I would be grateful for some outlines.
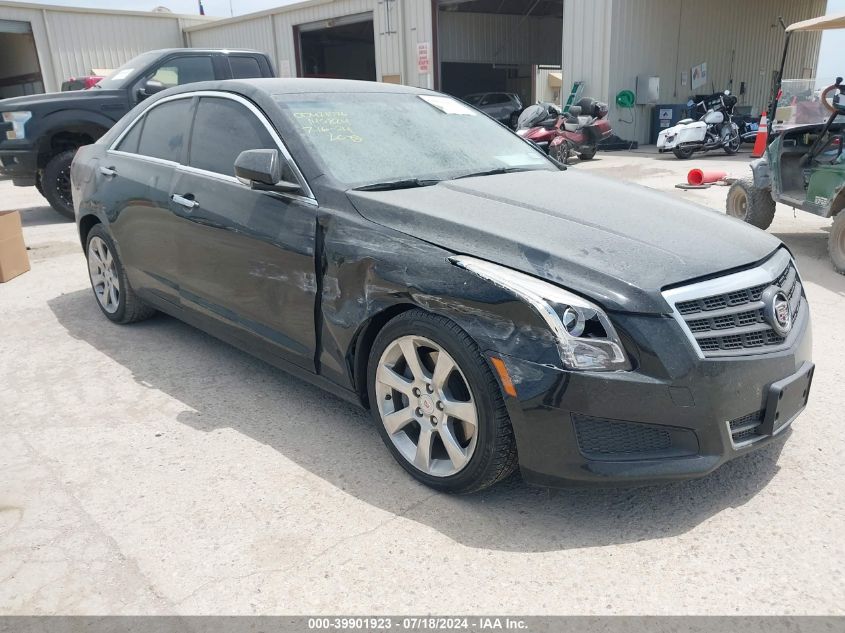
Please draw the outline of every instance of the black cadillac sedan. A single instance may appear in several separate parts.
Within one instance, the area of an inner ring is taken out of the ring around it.
[[[95,298],[107,320],[130,324],[161,310],[371,410],[380,433],[397,462],[423,483],[444,491],[467,492],[489,487],[519,467],[526,481],[543,485],[637,483],[705,475],[723,463],[781,437],[806,404],[813,372],[809,310],[798,271],[788,250],[775,238],[745,224],[649,190],[571,170],[564,171],[529,144],[464,103],[431,91],[378,83],[267,79],[190,84],[163,92],[141,103],[95,144],[79,150],[71,169],[75,212]]]

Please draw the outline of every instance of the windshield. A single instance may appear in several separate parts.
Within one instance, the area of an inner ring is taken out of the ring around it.
[[[160,56],[160,52],[148,52],[139,55],[133,58],[115,70],[91,89],[120,89],[126,87],[131,78],[135,76],[139,70],[144,69]]]
[[[826,123],[831,113],[823,104],[820,97],[824,86],[818,88],[819,82],[815,79],[786,79],[782,81],[780,94],[773,123],[773,127],[778,130],[804,125],[821,124]],[[836,118],[837,123],[845,122],[845,117],[841,115]]]
[[[326,93],[321,94],[275,95],[291,129],[299,136],[329,175],[350,187],[399,181],[430,182],[490,171],[557,169],[541,152],[485,115],[450,97],[439,95],[421,95],[401,93]]]

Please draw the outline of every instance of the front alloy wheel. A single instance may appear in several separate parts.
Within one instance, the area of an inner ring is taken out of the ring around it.
[[[405,459],[425,474],[436,477],[445,477],[458,473],[467,465],[476,448],[478,419],[477,409],[466,379],[452,357],[438,344],[422,336],[403,336],[393,341],[381,355],[376,373],[376,395],[382,422],[393,444]]]
[[[385,325],[376,337],[370,350],[367,374],[369,403],[379,432],[385,444],[402,467],[423,484],[445,492],[466,493],[484,489],[507,477],[516,467],[517,460],[515,440],[501,390],[489,364],[472,338],[451,320],[417,309],[411,309],[397,316]]]

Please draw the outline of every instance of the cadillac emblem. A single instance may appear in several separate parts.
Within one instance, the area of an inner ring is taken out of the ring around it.
[[[762,293],[761,299],[764,304],[763,311],[764,317],[767,322],[779,336],[786,337],[791,330],[793,325],[792,315],[789,303],[789,299],[785,292],[778,286],[771,286]]]

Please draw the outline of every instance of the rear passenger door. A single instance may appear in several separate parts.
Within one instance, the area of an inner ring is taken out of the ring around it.
[[[199,99],[193,124],[186,164],[177,169],[171,205],[173,212],[190,224],[180,235],[180,290],[183,307],[191,311],[206,329],[237,341],[260,354],[270,351],[275,355],[309,370],[314,370],[316,281],[314,257],[316,214],[316,201],[300,196],[254,191],[234,178],[234,162],[241,151],[252,149],[280,149],[279,140],[268,121],[249,101],[234,95],[208,93]]]
[[[273,73],[266,58],[247,55],[229,54],[228,61],[232,78],[237,79],[249,78],[272,77]]]
[[[98,171],[100,202],[110,215],[110,228],[131,285],[140,295],[179,304],[178,287],[179,265],[177,254],[177,237],[181,220],[171,212],[170,194],[175,171],[186,149],[192,111],[192,98],[188,96],[159,101],[136,120],[109,150]]]

